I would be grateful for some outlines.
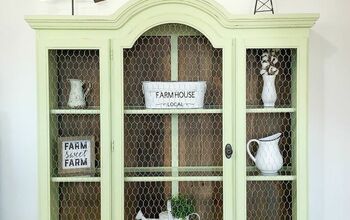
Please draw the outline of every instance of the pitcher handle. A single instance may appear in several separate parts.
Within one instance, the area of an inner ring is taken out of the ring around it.
[[[254,156],[253,156],[250,150],[250,144],[253,142],[259,143],[257,144],[260,145],[260,141],[256,139],[252,139],[248,141],[247,146],[247,150],[248,154],[250,157],[254,162],[255,164],[256,160]]]
[[[92,84],[89,82],[83,81],[83,85],[86,84],[87,84],[87,88],[84,94],[84,95],[85,100],[87,96],[91,90]]]

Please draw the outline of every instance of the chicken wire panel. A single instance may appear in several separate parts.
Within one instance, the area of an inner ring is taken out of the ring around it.
[[[124,167],[158,167],[171,166],[171,122],[170,115],[126,115],[124,118]],[[133,175],[147,175],[147,173],[136,173]],[[152,173],[148,175],[164,175],[161,173]]]
[[[282,134],[278,143],[279,149],[283,159],[283,165],[282,169],[278,172],[280,176],[281,175],[293,175],[294,173],[293,168],[294,164],[293,159],[294,145],[295,123],[295,113],[260,113],[256,114],[247,114],[246,119],[246,124],[247,130],[246,135],[246,140],[247,142],[252,139],[258,139],[266,137],[278,133],[282,133]],[[255,165],[247,153],[246,159],[247,157],[246,165],[247,163],[247,175],[260,175],[260,173],[255,167]],[[254,142],[250,144],[250,149],[254,157],[255,156],[258,148],[258,143]]]
[[[177,23],[169,23],[167,24],[162,24],[150,29],[143,34],[143,36],[169,36],[173,35],[188,36],[201,36],[202,34],[197,30],[189,26]]]
[[[127,220],[135,219],[137,213],[141,210],[144,214],[146,218],[158,218],[159,213],[167,210],[167,206],[166,202],[171,196],[171,182],[126,182],[124,185],[124,219]]]
[[[125,176],[170,176],[176,171],[178,176],[199,176],[222,175],[222,169],[206,170],[199,168],[204,167],[222,167],[222,114],[197,114],[179,115],[176,121],[173,122],[170,115],[160,115],[148,114],[142,115],[136,114],[134,115],[125,115],[124,120],[124,165],[126,169]],[[172,136],[176,135],[177,139],[176,146],[172,145]],[[172,167],[172,160],[176,160],[180,168]],[[172,155],[172,151],[175,146],[178,150],[178,155]],[[178,130],[172,131],[173,123],[178,127]],[[192,169],[186,169],[186,167],[195,167]],[[143,169],[151,166],[152,169]]]
[[[125,191],[124,208],[125,220],[135,219],[137,212],[141,210],[146,218],[159,218],[159,213],[167,210],[167,200],[171,198],[171,182],[126,182],[124,186]],[[222,182],[179,182],[179,195],[182,195],[191,200],[194,207],[195,212],[199,214],[202,220],[223,220],[223,187]],[[195,218],[189,218],[194,220]]]
[[[144,106],[144,96],[142,92],[142,81],[170,81],[171,77],[171,53],[170,36],[141,36],[130,49],[124,49],[124,106],[127,108]]]
[[[94,176],[100,176],[100,120],[99,115],[75,114],[64,114],[62,115],[51,115],[50,122],[51,120],[51,129],[51,177],[62,176],[63,174],[58,175],[58,166],[60,166],[59,162],[58,151],[59,146],[58,143],[58,137],[68,137],[89,136],[93,136],[95,143],[95,169]]]
[[[179,182],[179,192],[180,194],[192,199],[195,207],[195,211],[200,215],[201,220],[223,220],[223,182],[217,181],[210,181],[206,182]],[[197,218],[192,218],[195,219]]]
[[[247,181],[247,220],[288,220],[293,218],[293,201],[296,199],[294,194],[295,190],[294,190],[292,181]]]
[[[68,108],[68,103],[71,86],[70,79],[76,79],[84,82],[83,88],[83,92],[89,90],[85,98],[86,104],[86,108],[98,108],[100,104],[100,71],[99,50],[49,50],[49,67],[50,89],[50,102],[51,108]]]
[[[206,37],[202,35],[203,36],[178,36],[178,79],[181,81],[206,81],[207,87],[204,102],[205,106],[209,107],[222,106],[222,49],[214,48],[210,42]]]
[[[178,139],[179,157],[179,166],[222,166],[223,160],[223,156],[222,149],[223,143],[222,114],[190,114],[188,115],[179,115],[178,125],[179,129]]]
[[[246,49],[246,103],[248,108],[253,108],[263,106],[262,96],[263,86],[264,84],[262,75],[260,74],[263,69],[268,69],[272,68],[271,75],[275,72],[272,70],[278,70],[275,80],[275,88],[277,95],[277,99],[275,103],[275,107],[295,107],[294,100],[296,95],[295,92],[296,74],[297,49]],[[263,59],[263,53],[269,53],[267,58],[270,65],[262,63]],[[277,62],[274,64],[272,63]]]
[[[174,24],[165,24],[153,28],[148,31],[136,41],[132,48],[128,49],[124,49],[124,104],[125,108],[137,108],[144,107],[144,96],[142,92],[142,81],[170,81],[175,78],[179,81],[207,81],[207,91],[205,97],[204,103],[207,107],[222,106],[222,50],[214,48],[208,39],[196,30],[186,25]],[[172,66],[177,66],[177,72],[171,72]],[[171,63],[172,59],[179,63]],[[176,44],[172,43],[176,40]]]
[[[74,182],[70,183],[57,183],[53,191],[55,192],[52,196],[57,199],[52,204],[52,216],[57,216],[57,219],[64,220],[101,220],[101,204],[100,183],[82,182]]]

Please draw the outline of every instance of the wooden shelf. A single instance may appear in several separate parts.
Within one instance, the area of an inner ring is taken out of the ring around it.
[[[100,114],[100,110],[96,108],[92,108],[90,109],[53,109],[49,112],[52,114]]]
[[[223,181],[223,177],[221,176],[151,176],[149,177],[125,177],[124,180],[126,182],[162,182],[177,181],[181,182],[182,181],[187,181],[185,182],[192,181],[201,181],[205,182],[212,181]]]
[[[101,178],[99,177],[80,176],[76,177],[52,177],[51,180],[53,182],[100,182]]]
[[[296,109],[294,108],[266,108],[262,107],[254,108],[249,108],[249,106],[246,110],[247,113],[291,113],[296,112]]]
[[[124,169],[125,173],[146,172],[170,172],[174,171],[181,172],[221,172],[223,171],[223,167],[221,166],[209,166],[203,167],[197,166],[193,166],[191,167],[125,167]]]
[[[296,176],[292,175],[294,176],[286,175],[287,176],[280,175],[276,175],[278,176],[247,176],[246,180],[249,181],[292,181],[296,180]]]
[[[278,171],[281,172],[291,172],[293,171],[293,167],[291,166],[284,166]],[[258,168],[255,166],[247,166],[246,168],[247,172],[259,172]]]
[[[219,114],[223,112],[221,106],[215,106],[213,107],[207,107],[200,109],[146,109],[143,107],[137,108],[133,107],[129,108],[128,107],[124,109],[124,113],[127,114]]]

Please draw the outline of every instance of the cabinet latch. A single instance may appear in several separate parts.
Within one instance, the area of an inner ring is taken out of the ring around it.
[[[225,148],[225,154],[227,159],[230,159],[233,153],[233,150],[231,144],[227,144]]]

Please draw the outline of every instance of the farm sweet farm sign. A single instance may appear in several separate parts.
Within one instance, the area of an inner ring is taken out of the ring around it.
[[[82,175],[86,175],[93,174],[95,166],[95,142],[93,136],[85,136],[83,137],[62,137],[58,139],[58,154],[59,158],[58,163],[58,170],[60,175],[71,174]]]

